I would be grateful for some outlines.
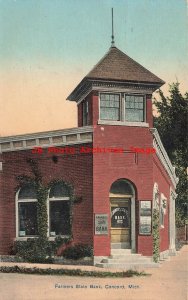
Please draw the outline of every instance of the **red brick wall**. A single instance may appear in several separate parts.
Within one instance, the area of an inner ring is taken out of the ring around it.
[[[74,187],[75,193],[78,196],[82,196],[83,199],[81,203],[74,204],[73,213],[73,235],[75,243],[83,243],[92,244],[93,240],[93,221],[92,188],[93,184],[92,171],[92,154],[79,154],[79,150],[77,150],[78,154],[70,155],[58,154],[58,163],[54,163],[51,158],[53,154],[32,154],[30,150],[26,151],[22,151],[5,153],[2,154],[4,162],[2,174],[3,178],[2,187],[0,195],[0,226],[1,224],[0,231],[1,234],[0,239],[0,254],[8,254],[12,245],[14,239],[16,235],[15,212],[15,189],[18,184],[14,176],[21,174],[32,175],[29,167],[26,162],[26,158],[32,158],[38,161],[43,177],[44,183],[46,184],[55,179],[61,179],[70,184]],[[78,149],[79,145],[74,147]]]
[[[168,249],[169,247],[169,221],[170,201],[170,185],[172,185],[168,176],[161,164],[157,156],[155,154],[154,156],[154,164],[153,171],[154,177],[153,175],[154,180],[154,184],[155,182],[158,184],[159,194],[163,193],[164,195],[167,199],[167,204],[166,213],[164,217],[164,228],[160,227],[160,251],[163,251]]]
[[[93,157],[93,173],[94,209],[93,207],[94,213],[106,213],[110,215],[110,210],[109,191],[112,183],[121,177],[130,180],[136,186],[137,192],[136,201],[143,200],[152,200],[153,196],[153,175],[152,154],[138,154],[138,161],[136,164],[134,154],[126,153],[121,154],[119,153],[108,153],[100,154],[96,153]],[[93,143],[94,147],[117,147],[129,150],[131,146],[140,147],[152,147],[152,136],[148,128],[117,126],[111,126],[108,125],[104,126],[97,126],[94,131]],[[94,239],[95,255],[110,255],[110,235],[108,236],[95,236]],[[152,240],[151,236],[146,237],[140,236],[136,241],[138,252],[147,255],[152,252],[151,246]],[[145,244],[146,240],[148,243]]]

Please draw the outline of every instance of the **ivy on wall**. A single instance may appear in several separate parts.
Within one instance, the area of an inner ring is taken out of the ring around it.
[[[52,181],[46,185],[44,184],[42,179],[42,175],[38,167],[37,162],[32,159],[27,159],[27,163],[28,163],[31,169],[33,176],[21,175],[17,176],[16,178],[19,183],[16,189],[16,192],[25,185],[30,184],[34,186],[36,190],[37,206],[37,216],[38,234],[38,238],[28,238],[27,242],[19,241],[15,242],[15,247],[17,254],[23,257],[28,261],[41,262],[45,262],[47,257],[51,259],[51,257],[54,253],[62,244],[66,244],[71,240],[72,236],[72,220],[73,204],[78,203],[82,201],[82,197],[76,197],[74,193],[73,188],[70,184],[65,183],[64,181],[60,179]],[[69,194],[70,202],[70,221],[71,233],[69,238],[56,237],[55,241],[51,242],[48,241],[47,233],[48,229],[48,220],[47,207],[46,203],[48,195],[48,191],[57,183],[59,183],[66,188]]]
[[[159,210],[155,208],[153,211],[153,221],[152,219],[153,228],[152,233],[153,231],[153,260],[154,262],[158,262],[159,261],[160,253],[160,241],[159,224]]]

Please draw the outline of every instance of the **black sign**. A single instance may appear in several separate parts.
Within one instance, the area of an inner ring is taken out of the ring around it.
[[[111,207],[111,227],[114,228],[128,228],[129,226],[129,214],[128,207]]]

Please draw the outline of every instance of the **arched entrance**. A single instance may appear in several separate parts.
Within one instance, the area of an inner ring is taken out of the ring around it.
[[[109,196],[110,200],[111,220],[111,247],[114,248],[113,246],[116,244],[116,248],[122,248],[135,250],[135,190],[132,184],[128,180],[124,179],[119,179],[111,185]]]

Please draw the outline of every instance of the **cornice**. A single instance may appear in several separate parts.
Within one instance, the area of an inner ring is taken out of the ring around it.
[[[112,91],[116,90],[120,92],[136,93],[140,93],[141,92],[147,94],[151,94],[157,89],[160,87],[160,84],[153,83],[135,82],[125,82],[121,81],[105,80],[100,80],[89,78],[84,78],[81,82],[67,98],[67,100],[73,101],[77,102],[77,104],[81,103],[86,96],[92,91],[101,91],[103,90],[108,91]]]
[[[44,148],[54,146],[70,145],[77,144],[87,143],[92,142],[93,126],[85,126],[83,127],[79,127],[67,129],[36,133],[3,137],[0,138],[0,153],[5,152],[24,150],[31,149],[35,147],[40,147]]]
[[[164,147],[161,140],[158,132],[156,128],[153,128],[149,130],[152,132],[154,138],[153,139],[153,145],[156,150],[156,153],[158,157],[165,169],[173,184],[175,188],[179,180],[175,173],[175,168],[172,164]]]

